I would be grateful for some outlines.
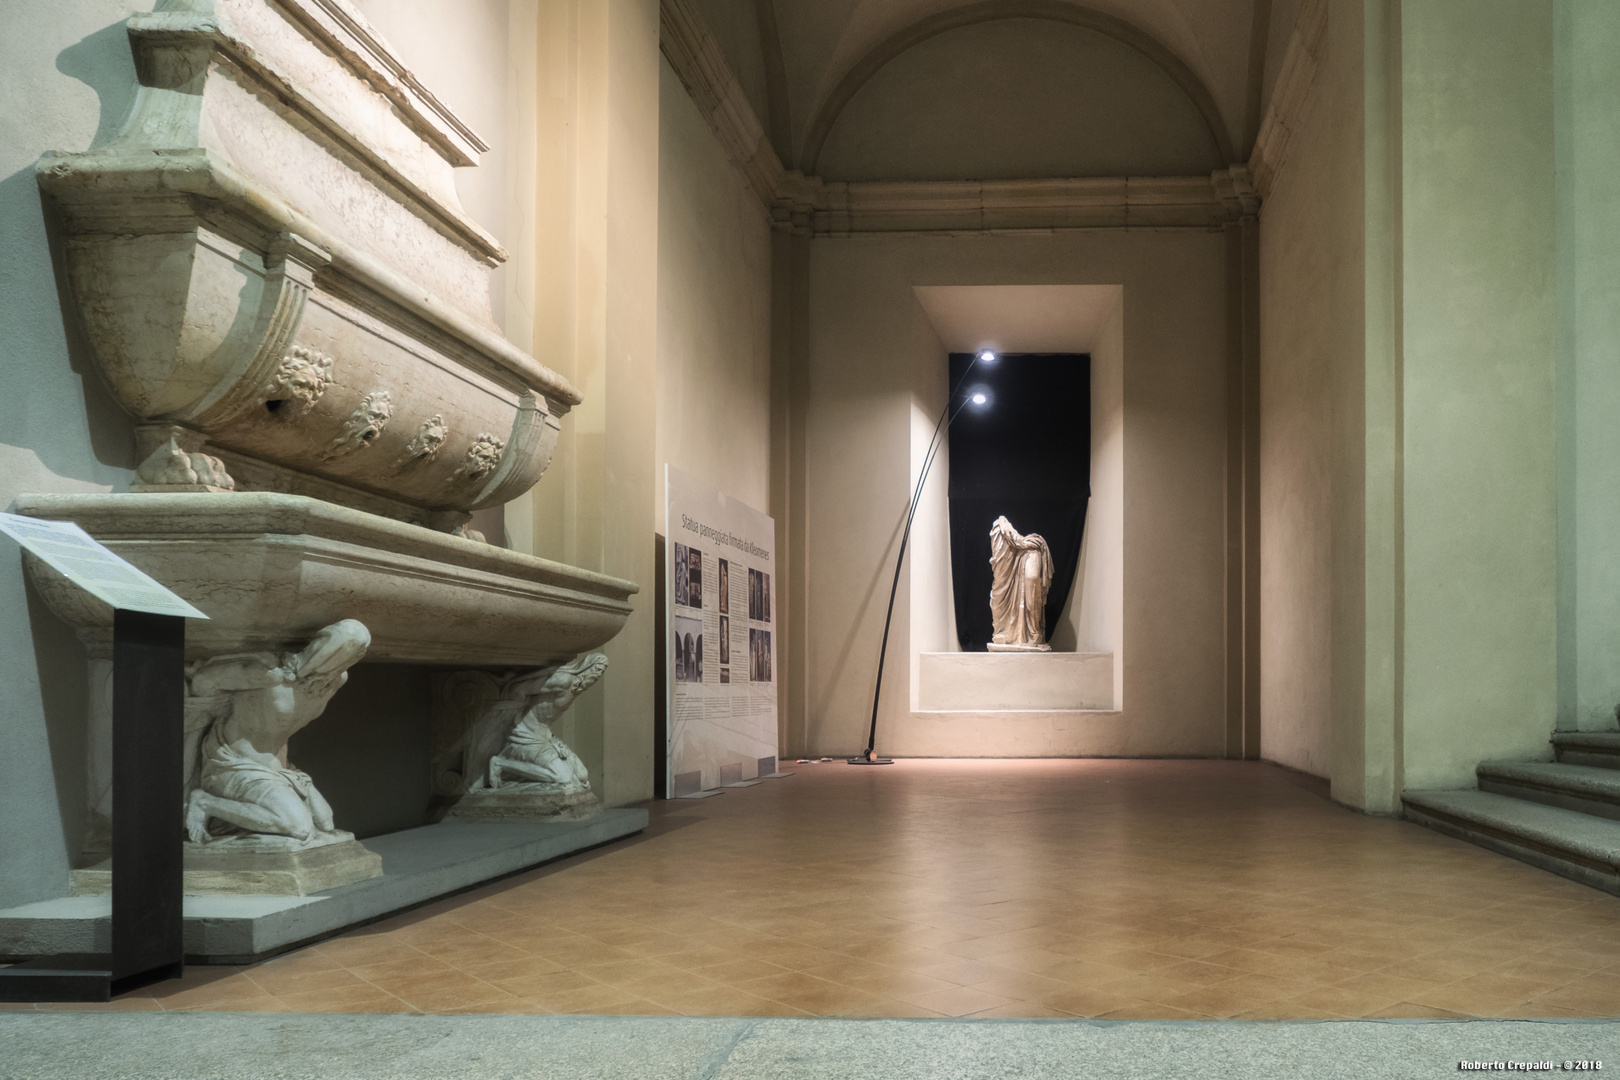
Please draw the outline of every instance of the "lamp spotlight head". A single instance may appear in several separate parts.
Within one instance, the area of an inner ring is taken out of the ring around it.
[[[976,405],[984,405],[988,399],[983,392],[973,394],[971,398],[972,403]]]
[[[996,362],[998,358],[998,354],[992,349],[987,348],[980,350],[976,357],[981,363],[992,364]]]

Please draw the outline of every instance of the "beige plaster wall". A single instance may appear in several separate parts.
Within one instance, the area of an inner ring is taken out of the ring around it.
[[[909,411],[909,480],[913,485],[921,474],[937,429],[938,442],[927,481],[919,494],[903,575],[910,598],[908,656],[907,684],[886,686],[886,693],[909,698],[911,711],[919,707],[921,653],[960,651],[953,598],[948,503],[950,467],[948,430],[937,427],[949,394],[947,348],[929,321],[929,332],[908,334],[909,353],[918,386]],[[880,581],[880,592],[886,597],[890,580]]]
[[[123,20],[152,4],[104,0],[15,0],[4,7],[7,30],[0,38],[0,217],[0,387],[0,509],[9,509],[16,495],[26,492],[102,492],[126,488],[134,466],[132,422],[106,392],[78,331],[64,316],[52,250],[53,225],[35,184],[33,164],[47,150],[81,151],[113,135],[134,97],[135,76]],[[25,580],[14,543],[0,538],[0,823],[0,907],[66,894],[69,860],[78,849],[85,818],[86,671],[84,654],[71,630],[46,608]]]
[[[1560,728],[1614,731],[1620,698],[1620,432],[1613,420],[1620,412],[1620,128],[1620,66],[1613,61],[1620,47],[1620,5],[1594,0],[1562,0],[1556,7],[1555,74],[1556,121],[1555,126],[1559,316],[1560,552]]]
[[[604,679],[577,701],[562,735],[581,755],[609,806],[649,799],[653,791],[654,731],[656,428],[658,323],[659,19],[657,0],[563,0],[540,7],[537,17],[535,256],[533,307],[539,355],[582,389],[586,400],[563,420],[560,444],[547,474],[526,500],[508,506],[508,517],[524,515],[533,553],[636,581],[642,588],[626,626],[603,650],[610,662]]]
[[[1511,0],[1427,0],[1402,5],[1404,484],[1404,770],[1407,789],[1470,787],[1478,760],[1546,757],[1556,711],[1556,478],[1554,190],[1552,5]]]
[[[1124,708],[1124,632],[1125,495],[1124,478],[1125,440],[1125,323],[1123,290],[1117,290],[1112,313],[1106,319],[1091,354],[1091,494],[1075,584],[1056,628],[1048,635],[1055,649],[1113,653],[1114,708]]]
[[[765,513],[769,502],[770,348],[770,226],[764,206],[735,167],[667,62],[661,59],[658,250],[658,340],[655,529],[665,532],[664,463],[669,463]]]
[[[1358,340],[1343,334],[1336,316],[1348,275],[1358,271],[1361,237],[1348,227],[1342,176],[1360,167],[1360,149],[1355,140],[1341,138],[1334,95],[1344,93],[1343,72],[1330,67],[1343,58],[1330,52],[1327,70],[1312,89],[1309,112],[1293,137],[1288,158],[1260,212],[1261,426],[1260,438],[1261,570],[1261,745],[1263,757],[1318,776],[1327,776],[1331,766],[1333,373],[1335,365],[1359,365]]]
[[[909,491],[916,422],[943,394],[940,348],[912,285],[1123,284],[1125,568],[1123,590],[1124,712],[1005,715],[992,721],[956,714],[913,715],[906,694],[885,692],[877,742],[881,752],[918,755],[1219,755],[1223,749],[1224,249],[1220,233],[1091,231],[1040,235],[896,236],[815,240],[811,251],[808,434],[808,744],[812,754],[848,754],[864,745],[884,609]],[[909,675],[911,579],[903,575],[885,677],[886,687],[903,687]]]

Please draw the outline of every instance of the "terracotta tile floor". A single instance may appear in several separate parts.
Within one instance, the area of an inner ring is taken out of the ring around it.
[[[703,801],[655,803],[648,833],[247,968],[193,967],[184,980],[126,996],[102,1008],[331,1011],[674,1013],[693,1015],[773,1015],[1175,1018],[1516,1017],[1620,1015],[1620,900],[1404,822],[1363,817],[1331,804],[1306,781],[1266,764],[1180,761],[904,761],[888,768],[788,764],[798,775]]]

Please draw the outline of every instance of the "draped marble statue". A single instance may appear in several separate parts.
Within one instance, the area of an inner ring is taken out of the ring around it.
[[[294,844],[312,846],[352,840],[352,835],[335,829],[331,808],[307,775],[284,761],[288,738],[321,714],[330,699],[347,681],[347,669],[360,660],[371,643],[368,629],[356,620],[343,620],[326,627],[299,653],[258,653],[221,656],[201,662],[189,673],[185,709],[186,834],[193,843],[206,844],[222,836],[279,836]]]
[[[1053,573],[1053,561],[1046,541],[1038,534],[1020,535],[1004,515],[994,522],[991,531],[991,560],[993,580],[990,598],[994,633],[988,649],[992,651],[1051,651],[1046,641],[1045,604]]]

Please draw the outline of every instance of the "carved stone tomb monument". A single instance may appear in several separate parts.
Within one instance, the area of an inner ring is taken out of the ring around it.
[[[453,169],[475,165],[486,145],[407,70],[347,0],[164,0],[126,23],[140,87],[116,138],[89,152],[46,154],[36,169],[47,212],[58,220],[69,300],[104,381],[136,423],[138,469],[129,493],[20,496],[16,512],[76,523],[210,616],[187,625],[186,792],[176,792],[176,832],[186,834],[188,892],[308,893],[377,875],[380,860],[344,830],[314,782],[286,758],[287,737],[318,718],[361,657],[477,673],[515,668],[457,758],[454,817],[580,815],[596,806],[583,765],[549,730],[559,713],[603,672],[602,656],[581,656],[612,638],[627,620],[635,584],[477,542],[467,528],[471,511],[506,503],[536,484],[550,461],[562,417],[582,396],[568,381],[504,338],[492,320],[488,284],[506,252],[458,204]],[[90,856],[110,808],[110,610],[32,558],[27,567],[46,602],[76,629],[91,654]],[[99,888],[94,868],[77,873],[79,890]]]

